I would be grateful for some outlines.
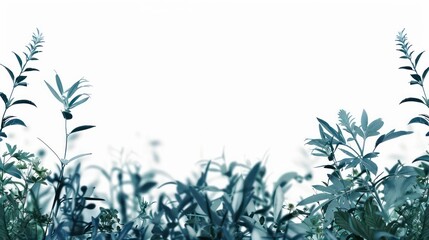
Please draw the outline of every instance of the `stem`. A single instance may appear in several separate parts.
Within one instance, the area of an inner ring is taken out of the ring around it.
[[[57,216],[60,206],[60,195],[62,190],[62,186],[64,175],[64,171],[66,164],[65,160],[66,162],[68,143],[68,138],[69,136],[67,128],[67,120],[66,118],[64,123],[65,137],[65,146],[64,150],[63,159],[60,159],[58,155],[53,151],[54,153],[60,161],[61,166],[60,169],[60,173],[59,178],[57,184],[55,188],[55,196],[49,216],[49,220],[50,219]],[[48,226],[47,224],[46,232],[48,232]],[[52,230],[54,226],[52,223],[51,228]]]

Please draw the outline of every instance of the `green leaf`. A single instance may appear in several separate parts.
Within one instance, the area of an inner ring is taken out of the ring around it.
[[[27,127],[23,121],[17,118],[12,118],[14,119],[11,119],[5,122],[4,127],[10,126],[13,125],[20,125],[26,127]]]
[[[403,66],[398,69],[412,70],[413,70],[413,68],[409,66]]]
[[[80,154],[73,157],[68,160],[68,162],[74,161],[75,160],[79,158],[83,158],[82,157],[91,155],[91,153],[83,153],[85,154]]]
[[[28,77],[26,76],[21,75],[17,77],[15,82],[17,83],[21,83],[23,81]]]
[[[401,104],[405,102],[416,102],[421,103],[426,105],[424,101],[418,98],[411,97],[403,99],[400,103]]]
[[[61,81],[61,80],[58,74],[57,73],[55,77],[56,79],[56,83],[60,94],[62,95],[63,93],[63,87]]]
[[[429,162],[429,155],[423,155],[419,157],[414,160],[413,159],[413,163],[418,161]]]
[[[89,129],[94,127],[96,126],[90,125],[84,125],[77,127],[72,130],[69,134],[69,135],[73,133]]]
[[[371,160],[367,158],[363,158],[361,162],[365,168],[366,169],[368,170],[375,175],[376,175],[378,170],[378,166]]]
[[[36,104],[29,100],[28,100],[22,99],[24,100],[19,100],[15,101],[10,105],[13,106],[11,105],[21,104],[27,104],[32,105],[36,107],[37,107]]]
[[[52,94],[59,102],[63,103],[63,100],[59,95],[52,87],[49,83],[45,81],[45,82]]]
[[[69,104],[69,108],[71,109],[78,106],[79,105],[85,102],[90,98],[88,97],[84,98],[76,102],[77,99],[81,96],[86,95],[87,94],[81,94],[79,95],[72,99],[72,100]]]
[[[73,115],[69,112],[71,111],[62,111],[63,118],[67,120],[69,120],[73,118]]]
[[[34,71],[40,71],[38,69],[34,68],[27,68],[23,71],[25,72]]]
[[[424,52],[425,51],[422,52],[416,57],[415,62],[415,68],[417,68],[418,63],[421,57]]]
[[[247,195],[245,194],[253,189],[253,185],[260,168],[261,162],[257,162],[249,172],[246,177],[244,181],[243,188],[244,195]]]
[[[412,118],[408,124],[417,123],[423,124],[429,126],[429,122],[424,118],[420,117],[414,117],[413,120]]]
[[[382,118],[378,118],[370,123],[367,128],[365,135],[368,137],[372,136],[376,136],[380,134],[380,133],[377,131],[381,129],[384,124],[384,122],[380,119]]]
[[[143,185],[139,187],[139,194],[143,194],[146,193],[151,189],[157,185],[157,182],[153,181],[150,181],[143,184]]]
[[[338,132],[333,128],[325,121],[323,119],[317,118],[318,121],[321,126],[325,129],[337,140],[341,142],[342,139]],[[342,143],[344,143],[343,141]]]
[[[2,92],[0,92],[0,96],[3,101],[5,104],[6,106],[8,102],[8,99],[6,95],[7,94],[5,94]]]
[[[424,80],[426,76],[429,71],[429,67],[425,69],[422,75],[422,77]]]
[[[416,74],[411,74],[412,78],[415,80],[419,83],[421,82],[421,78],[420,75]]]
[[[16,57],[19,64],[22,69],[22,59],[21,58],[17,53],[13,52]]]
[[[380,144],[386,141],[402,136],[407,135],[412,133],[412,131],[396,131],[396,133],[394,129],[389,132],[389,133],[381,135],[377,140],[375,145],[374,149]]]
[[[10,76],[10,77],[12,80],[13,82],[15,79],[14,74],[13,73],[9,68],[2,64],[0,64],[2,66],[6,69]]]
[[[336,197],[332,194],[325,193],[321,193],[319,194],[313,195],[302,200],[297,204],[298,206],[302,205],[306,205],[311,203],[318,202],[324,200],[331,200],[335,198]]]
[[[278,219],[281,215],[281,211],[283,207],[284,197],[284,193],[281,187],[279,185],[275,190],[274,194],[273,209],[274,222],[277,222]]]
[[[363,131],[366,132],[368,125],[368,116],[365,110],[363,110],[361,117],[361,126]]]

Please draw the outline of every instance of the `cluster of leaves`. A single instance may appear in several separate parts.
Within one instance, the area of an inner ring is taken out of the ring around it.
[[[376,149],[387,141],[410,134],[413,132],[393,130],[380,134],[384,122],[379,118],[371,120],[364,109],[358,122],[348,111],[340,110],[338,114],[338,124],[332,125],[318,117],[320,138],[308,139],[307,144],[313,147],[313,154],[327,159],[327,163],[319,167],[328,170],[327,180],[313,187],[317,193],[303,199],[296,204],[285,204],[287,193],[293,183],[311,179],[311,174],[302,176],[295,172],[288,172],[280,176],[270,189],[267,185],[266,168],[260,161],[252,165],[226,161],[224,156],[202,162],[203,172],[195,179],[189,179],[185,182],[173,180],[166,181],[161,185],[157,179],[160,175],[169,176],[161,171],[152,170],[144,172],[138,163],[121,162],[109,171],[97,166],[90,166],[108,179],[110,186],[110,194],[101,198],[94,196],[94,190],[81,184],[81,178],[88,169],[82,170],[79,160],[92,154],[80,153],[70,157],[68,147],[72,135],[95,127],[91,125],[75,126],[70,132],[69,125],[73,117],[72,110],[87,101],[91,95],[80,90],[89,87],[87,79],[80,79],[65,90],[62,79],[56,73],[54,86],[45,80],[49,92],[62,104],[62,116],[64,120],[64,151],[60,155],[44,141],[38,138],[57,157],[57,169],[52,171],[42,167],[40,158],[3,140],[5,150],[0,159],[0,239],[217,239],[429,239],[429,153],[416,158],[412,163],[417,165],[406,165],[400,161],[383,172],[376,163],[381,154]],[[26,67],[29,62],[39,60],[34,56],[42,51],[43,35],[37,30],[23,57],[15,53],[19,68],[18,76],[8,67],[2,65],[12,80],[13,86],[9,95],[0,93],[5,106],[0,129],[0,140],[8,138],[4,128],[14,125],[27,126],[17,117],[6,114],[11,106],[19,104],[36,105],[30,100],[13,98],[14,89],[26,85],[27,73],[38,69]],[[417,67],[423,52],[414,57],[406,35],[402,30],[396,38],[403,59],[408,60],[410,64],[399,68],[412,71],[410,84],[420,86],[424,95],[420,98],[408,97],[400,102],[416,102],[429,107],[429,101],[424,90],[424,81],[429,67],[420,75]],[[429,115],[421,114],[411,120],[409,124],[417,123],[429,126]],[[155,187],[164,192],[155,197]],[[124,152],[120,150],[118,158],[124,159]],[[215,179],[219,184],[212,184],[210,179]],[[169,193],[166,187],[174,189]]]
[[[303,221],[308,223],[308,237],[314,239],[326,238],[331,239],[429,239],[428,181],[429,167],[429,154],[416,158],[412,163],[421,163],[417,166],[404,164],[399,161],[393,166],[381,173],[374,160],[380,155],[376,150],[379,145],[389,140],[412,133],[408,131],[400,131],[392,130],[380,136],[379,130],[383,127],[383,122],[380,118],[369,122],[365,109],[361,114],[360,123],[357,123],[350,113],[340,109],[338,116],[340,121],[334,128],[324,120],[318,119],[319,124],[320,138],[310,140],[306,143],[313,146],[313,155],[327,158],[330,163],[320,166],[333,171],[327,175],[329,180],[320,185],[313,186],[318,193],[302,200],[298,205],[310,205],[309,216]],[[418,54],[416,58],[412,57],[413,51],[409,52],[412,45],[408,43],[406,34],[402,31],[397,34],[398,50],[404,54],[400,58],[409,60],[410,64],[399,68],[412,71],[410,84],[420,86],[423,92],[422,98],[407,97],[400,103],[411,102],[421,103],[429,107],[428,101],[424,88],[424,80],[428,72],[429,68],[424,69],[422,76],[418,72],[417,67],[423,53]],[[428,115],[422,114],[410,120],[409,124],[420,123],[429,126]],[[368,144],[374,146],[368,150]],[[377,136],[376,140],[368,141]]]

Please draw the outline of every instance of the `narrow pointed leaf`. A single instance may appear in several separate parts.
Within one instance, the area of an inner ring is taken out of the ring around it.
[[[69,134],[70,134],[81,131],[89,129],[94,127],[96,126],[90,125],[84,125],[77,127],[72,130]]]
[[[27,104],[32,105],[36,107],[37,107],[36,104],[29,100],[21,99],[23,100],[17,100],[12,103],[11,106],[13,105],[20,104]]]
[[[16,57],[19,64],[22,69],[22,59],[21,58],[17,53],[13,52]]]
[[[363,131],[366,132],[368,125],[368,116],[365,110],[363,110],[361,117],[361,126]]]
[[[398,69],[412,70],[413,70],[413,68],[409,66],[403,66]]]
[[[52,87],[49,83],[45,81],[45,82],[52,94],[56,99],[62,103],[63,103],[63,100],[62,99],[58,94]]]
[[[10,76],[10,77],[13,82],[15,79],[13,72],[7,67],[6,66],[1,64],[7,71]]]
[[[2,92],[0,92],[0,96],[3,101],[5,104],[6,106],[8,102],[8,99],[6,95]]]
[[[413,159],[413,163],[418,161],[429,162],[429,155],[423,155],[419,157],[414,160]]]
[[[38,69],[34,68],[27,68],[23,71],[25,72],[34,71],[40,71]]]
[[[412,74],[410,75],[414,78],[413,79],[420,83],[421,82],[421,78],[420,75],[416,74]]]
[[[411,97],[403,99],[400,103],[401,104],[405,102],[416,102],[420,103],[425,104],[423,100],[422,100],[418,98]]]
[[[424,52],[425,51],[422,52],[418,55],[417,56],[415,60],[415,67],[417,68],[418,63],[421,57]]]
[[[14,125],[20,125],[26,127],[27,127],[23,121],[17,118],[13,118],[15,119],[11,119],[7,121],[6,122],[4,125],[4,127]]]
[[[396,138],[402,136],[407,135],[412,133],[412,131],[396,131],[396,133],[394,129],[389,132],[389,133],[381,135],[377,140],[375,145],[374,149],[380,144],[383,142]]]
[[[26,79],[28,77],[26,76],[20,75],[22,76],[18,76],[16,79],[16,83],[20,83]]]
[[[60,94],[62,95],[63,93],[63,87],[61,81],[61,80],[58,74],[57,73],[55,77],[56,79],[56,83]]]
[[[143,194],[148,192],[150,190],[157,185],[157,182],[153,181],[150,181],[143,184],[143,185],[139,187],[138,192],[139,190],[139,194]]]

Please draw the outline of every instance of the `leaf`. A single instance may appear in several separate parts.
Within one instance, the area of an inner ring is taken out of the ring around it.
[[[306,205],[312,203],[317,202],[328,199],[329,200],[331,200],[335,198],[336,197],[332,194],[325,193],[321,193],[319,194],[313,195],[306,198],[300,201],[297,205]]]
[[[5,104],[6,106],[8,102],[8,99],[6,95],[7,94],[5,94],[2,92],[0,92],[0,96],[3,101]]]
[[[426,105],[423,100],[422,100],[418,98],[411,97],[403,99],[400,103],[401,104],[405,102],[416,102],[421,103]]]
[[[418,161],[429,162],[429,155],[423,155],[419,157],[414,160],[413,160],[412,164],[413,163]]]
[[[23,121],[17,118],[12,118],[14,119],[11,119],[5,122],[4,126],[2,127],[5,127],[13,125],[20,125],[26,127],[27,127]]]
[[[246,177],[244,181],[243,188],[244,195],[247,195],[245,194],[253,189],[253,185],[260,168],[261,162],[256,163],[253,167],[249,172]]]
[[[81,95],[79,95],[71,101],[69,105],[70,110],[71,109],[85,102],[90,98],[88,97],[84,98],[76,102],[74,101],[73,100],[77,99],[77,97],[79,97],[83,95],[82,93]]]
[[[273,205],[273,210],[274,222],[277,222],[278,219],[281,215],[281,211],[283,207],[284,197],[284,193],[281,187],[279,186],[275,189]]]
[[[412,118],[408,124],[417,123],[423,124],[429,126],[429,122],[424,118],[420,117],[414,117],[413,120]]]
[[[361,126],[363,131],[366,132],[368,125],[368,116],[365,110],[363,110],[361,117]]]
[[[154,181],[150,181],[143,184],[143,185],[139,187],[139,194],[143,194],[148,192],[151,189],[157,185],[157,182]]]
[[[13,52],[16,57],[19,64],[22,69],[22,59],[21,58],[17,53]]]
[[[415,62],[415,68],[417,68],[418,63],[421,57],[424,52],[425,51],[422,52],[416,57]]]
[[[69,134],[70,136],[70,134],[85,130],[95,127],[96,126],[90,125],[84,125],[77,127],[72,130]]]
[[[29,100],[28,100],[22,99],[24,100],[19,100],[15,101],[10,105],[13,106],[11,105],[21,104],[27,104],[32,105],[36,107],[37,107],[36,104]]]
[[[341,136],[339,136],[338,132],[333,128],[325,121],[323,119],[317,118],[317,121],[318,119],[320,125],[325,129],[335,138],[339,141],[341,142]]]
[[[38,69],[34,68],[27,68],[23,71],[25,72],[34,71],[40,71]]]
[[[366,131],[366,134],[365,134],[367,137],[379,135],[380,133],[377,131],[381,129],[384,124],[384,122],[380,119],[382,118],[379,118],[370,123]]]
[[[56,79],[56,83],[60,94],[62,95],[63,93],[63,87],[61,81],[61,80],[58,74],[57,73],[55,77]]]
[[[407,135],[412,133],[412,131],[396,131],[396,133],[394,129],[389,132],[389,133],[381,135],[377,140],[375,145],[374,149],[380,144],[383,142],[396,138],[402,136]]]
[[[122,227],[121,231],[120,231],[118,236],[117,236],[116,240],[119,240],[128,239],[126,238],[128,233],[132,228],[134,223],[135,222],[131,221],[127,223],[123,226]]]
[[[6,69],[10,76],[13,82],[15,79],[13,72],[9,69],[9,68],[2,64],[0,65],[2,66]]]
[[[415,79],[419,84],[421,81],[421,79],[420,75],[416,74],[411,74],[412,78]]]
[[[21,75],[17,77],[15,82],[17,83],[21,83],[23,81],[28,77],[26,76]]]
[[[413,70],[413,68],[409,66],[403,66],[398,69],[412,70]]]
[[[371,160],[367,158],[363,158],[361,162],[365,168],[366,169],[368,170],[375,175],[376,175],[378,170],[378,166]]]
[[[422,75],[423,80],[424,80],[426,76],[429,71],[429,67],[425,69]]]
[[[45,82],[52,94],[59,102],[63,103],[63,100],[58,94],[52,87],[49,83],[45,81]]]
[[[73,115],[68,111],[62,111],[62,116],[63,114],[64,119],[69,120],[73,118]]]
[[[68,162],[70,162],[82,157],[91,155],[91,153],[83,153],[85,154],[80,154],[73,157],[68,160]]]

